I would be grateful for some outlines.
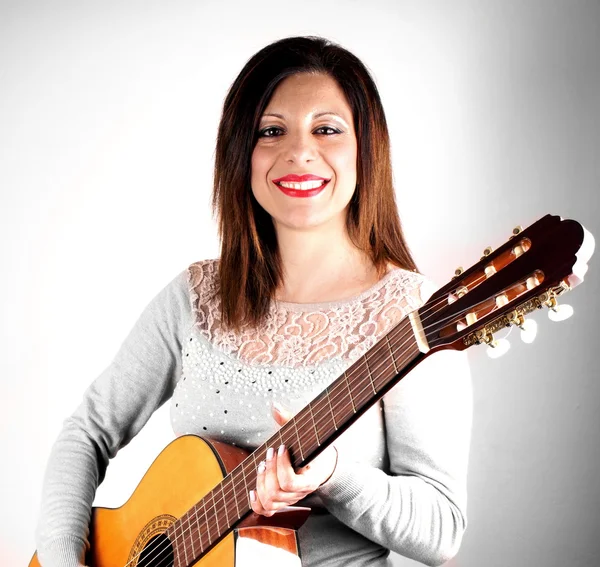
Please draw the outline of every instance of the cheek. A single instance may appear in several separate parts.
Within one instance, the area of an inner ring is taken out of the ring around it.
[[[251,178],[256,179],[265,178],[269,168],[269,158],[268,153],[256,147],[252,154],[251,161]]]

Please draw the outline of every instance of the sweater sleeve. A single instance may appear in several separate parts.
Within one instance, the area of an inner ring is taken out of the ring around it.
[[[468,456],[470,447],[472,416],[472,391],[470,370],[465,352],[446,350],[429,355],[383,397],[383,405],[386,441],[389,457],[389,474],[377,468],[352,460],[351,456],[340,453],[334,474],[317,491],[327,509],[342,522],[373,541],[402,555],[431,566],[441,565],[457,554],[466,526],[466,491]]]
[[[183,335],[192,324],[186,269],[165,286],[146,306],[110,364],[86,389],[81,403],[72,415],[64,421],[63,426],[52,448],[45,472],[41,498],[41,508],[36,531],[36,542],[38,559],[42,567],[76,567],[84,564],[84,555],[89,546],[89,525],[93,500],[98,486],[103,480],[109,460],[136,435],[156,410],[171,397],[177,381],[181,374],[181,352]]]

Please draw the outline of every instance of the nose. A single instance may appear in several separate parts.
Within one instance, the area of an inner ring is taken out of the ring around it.
[[[287,162],[294,162],[303,163],[307,161],[311,161],[315,159],[318,153],[317,142],[310,132],[297,132],[295,133],[288,133],[283,148],[283,156]]]

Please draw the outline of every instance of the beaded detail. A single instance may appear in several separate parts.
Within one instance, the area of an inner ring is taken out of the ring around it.
[[[175,389],[171,404],[171,418],[173,429],[176,435],[191,433],[212,438],[245,448],[252,448],[269,438],[278,429],[272,415],[272,402],[276,401],[294,413],[305,406],[346,369],[347,363],[339,359],[328,361],[315,368],[304,367],[292,368],[249,364],[221,351],[207,340],[205,336],[193,327],[182,349],[182,373]]]
[[[419,289],[425,278],[417,273],[398,268],[393,269],[372,287],[355,297],[343,301],[312,304],[301,304],[273,301],[266,318],[260,328],[246,328],[237,334],[223,330],[220,324],[220,299],[217,293],[218,260],[203,260],[190,265],[188,269],[188,283],[195,328],[214,346],[248,364],[262,366],[276,365],[290,368],[313,367],[327,361],[339,358],[347,362],[353,362],[363,355],[409,312],[423,304]]]

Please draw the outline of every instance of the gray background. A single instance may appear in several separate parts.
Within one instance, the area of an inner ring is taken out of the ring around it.
[[[484,247],[503,244],[515,224],[526,226],[547,212],[577,219],[598,237],[600,158],[600,3],[596,1],[470,1],[256,2],[10,2],[0,1],[0,230],[1,278],[0,437],[2,460],[0,555],[2,565],[23,565],[32,553],[43,471],[50,447],[64,418],[75,408],[84,389],[109,363],[145,305],[173,276],[193,261],[218,255],[216,230],[208,208],[216,130],[224,94],[248,57],[268,43],[285,35],[322,34],[350,49],[368,65],[379,87],[389,123],[399,204],[408,239],[421,269],[443,284],[459,264],[467,267],[478,260]],[[532,346],[522,344],[515,329],[509,354],[493,362],[480,347],[469,350],[474,382],[474,422],[469,478],[469,525],[461,550],[451,566],[596,566],[600,552],[599,427],[600,384],[597,378],[599,259],[593,256],[585,283],[564,298],[575,307],[575,317],[559,325],[538,312],[539,336]],[[156,454],[172,439],[165,407],[112,463],[95,503],[119,506],[129,495]],[[397,566],[415,564],[397,556]]]

